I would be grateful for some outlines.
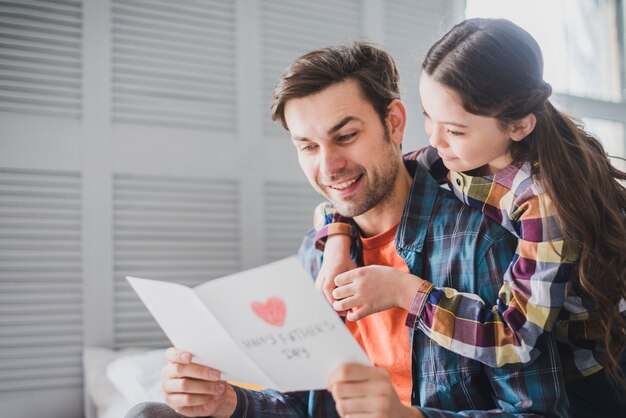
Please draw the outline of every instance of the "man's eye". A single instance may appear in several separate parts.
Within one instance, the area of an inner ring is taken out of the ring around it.
[[[306,145],[299,148],[300,151],[303,152],[307,152],[312,151],[315,147],[315,145],[311,144],[310,145]]]
[[[351,134],[342,135],[338,137],[338,141],[340,142],[344,142],[349,140],[353,138],[356,134],[357,133],[349,133]]]

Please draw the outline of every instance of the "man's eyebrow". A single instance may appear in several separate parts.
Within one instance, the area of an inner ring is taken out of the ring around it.
[[[340,121],[332,127],[327,131],[327,135],[332,135],[338,131],[344,126],[350,122],[355,121],[363,121],[359,118],[354,116],[347,116]],[[309,139],[305,137],[300,137],[296,135],[291,135],[291,139],[296,142],[303,141],[309,141]]]
[[[331,135],[335,133],[348,123],[352,121],[360,121],[362,120],[354,116],[348,116],[344,118],[338,123],[328,130],[327,135]]]

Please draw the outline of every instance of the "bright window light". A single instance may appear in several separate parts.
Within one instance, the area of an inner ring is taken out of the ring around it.
[[[583,118],[581,119],[586,129],[600,140],[609,156],[622,158],[611,158],[611,160],[613,165],[623,171],[626,171],[626,161],[622,159],[626,157],[626,144],[622,139],[624,136],[624,125],[618,122],[588,118]]]
[[[544,58],[544,80],[551,84],[555,92],[609,101],[618,102],[622,100],[620,79],[619,46],[616,22],[616,13],[615,0],[527,0],[522,2],[514,0],[467,0],[465,13],[467,18],[476,17],[496,17],[510,20],[527,30],[539,42]]]

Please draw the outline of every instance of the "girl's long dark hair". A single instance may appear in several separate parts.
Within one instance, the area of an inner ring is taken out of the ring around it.
[[[431,48],[422,64],[422,71],[458,93],[466,110],[470,113],[497,118],[503,126],[533,113],[537,120],[535,129],[524,140],[512,143],[511,154],[515,162],[527,161],[538,166],[541,185],[555,206],[567,245],[574,245],[579,257],[573,277],[573,284],[590,298],[599,314],[602,328],[602,343],[605,349],[603,366],[612,381],[626,390],[626,380],[619,363],[626,344],[626,316],[620,314],[619,303],[622,297],[626,298],[626,182],[626,173],[613,167],[600,142],[582,128],[580,123],[556,109],[547,98],[551,95],[551,87],[543,81],[543,60],[539,46],[530,34],[509,21],[501,19],[469,19],[457,25]]]

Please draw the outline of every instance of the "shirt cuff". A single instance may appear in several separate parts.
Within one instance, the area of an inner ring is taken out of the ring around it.
[[[332,235],[339,234],[343,234],[351,236],[355,235],[354,234],[354,229],[351,224],[340,222],[336,222],[334,223],[328,224],[321,228],[316,232],[315,239],[315,248],[321,251],[324,250],[327,237]]]
[[[233,388],[237,397],[237,404],[235,410],[231,416],[231,418],[244,417],[252,417],[248,410],[249,401],[246,395],[245,390],[235,385],[232,385]]]
[[[409,310],[406,320],[405,325],[410,328],[414,329],[416,326],[423,311],[425,303],[429,294],[434,286],[429,281],[423,280],[419,287]]]

